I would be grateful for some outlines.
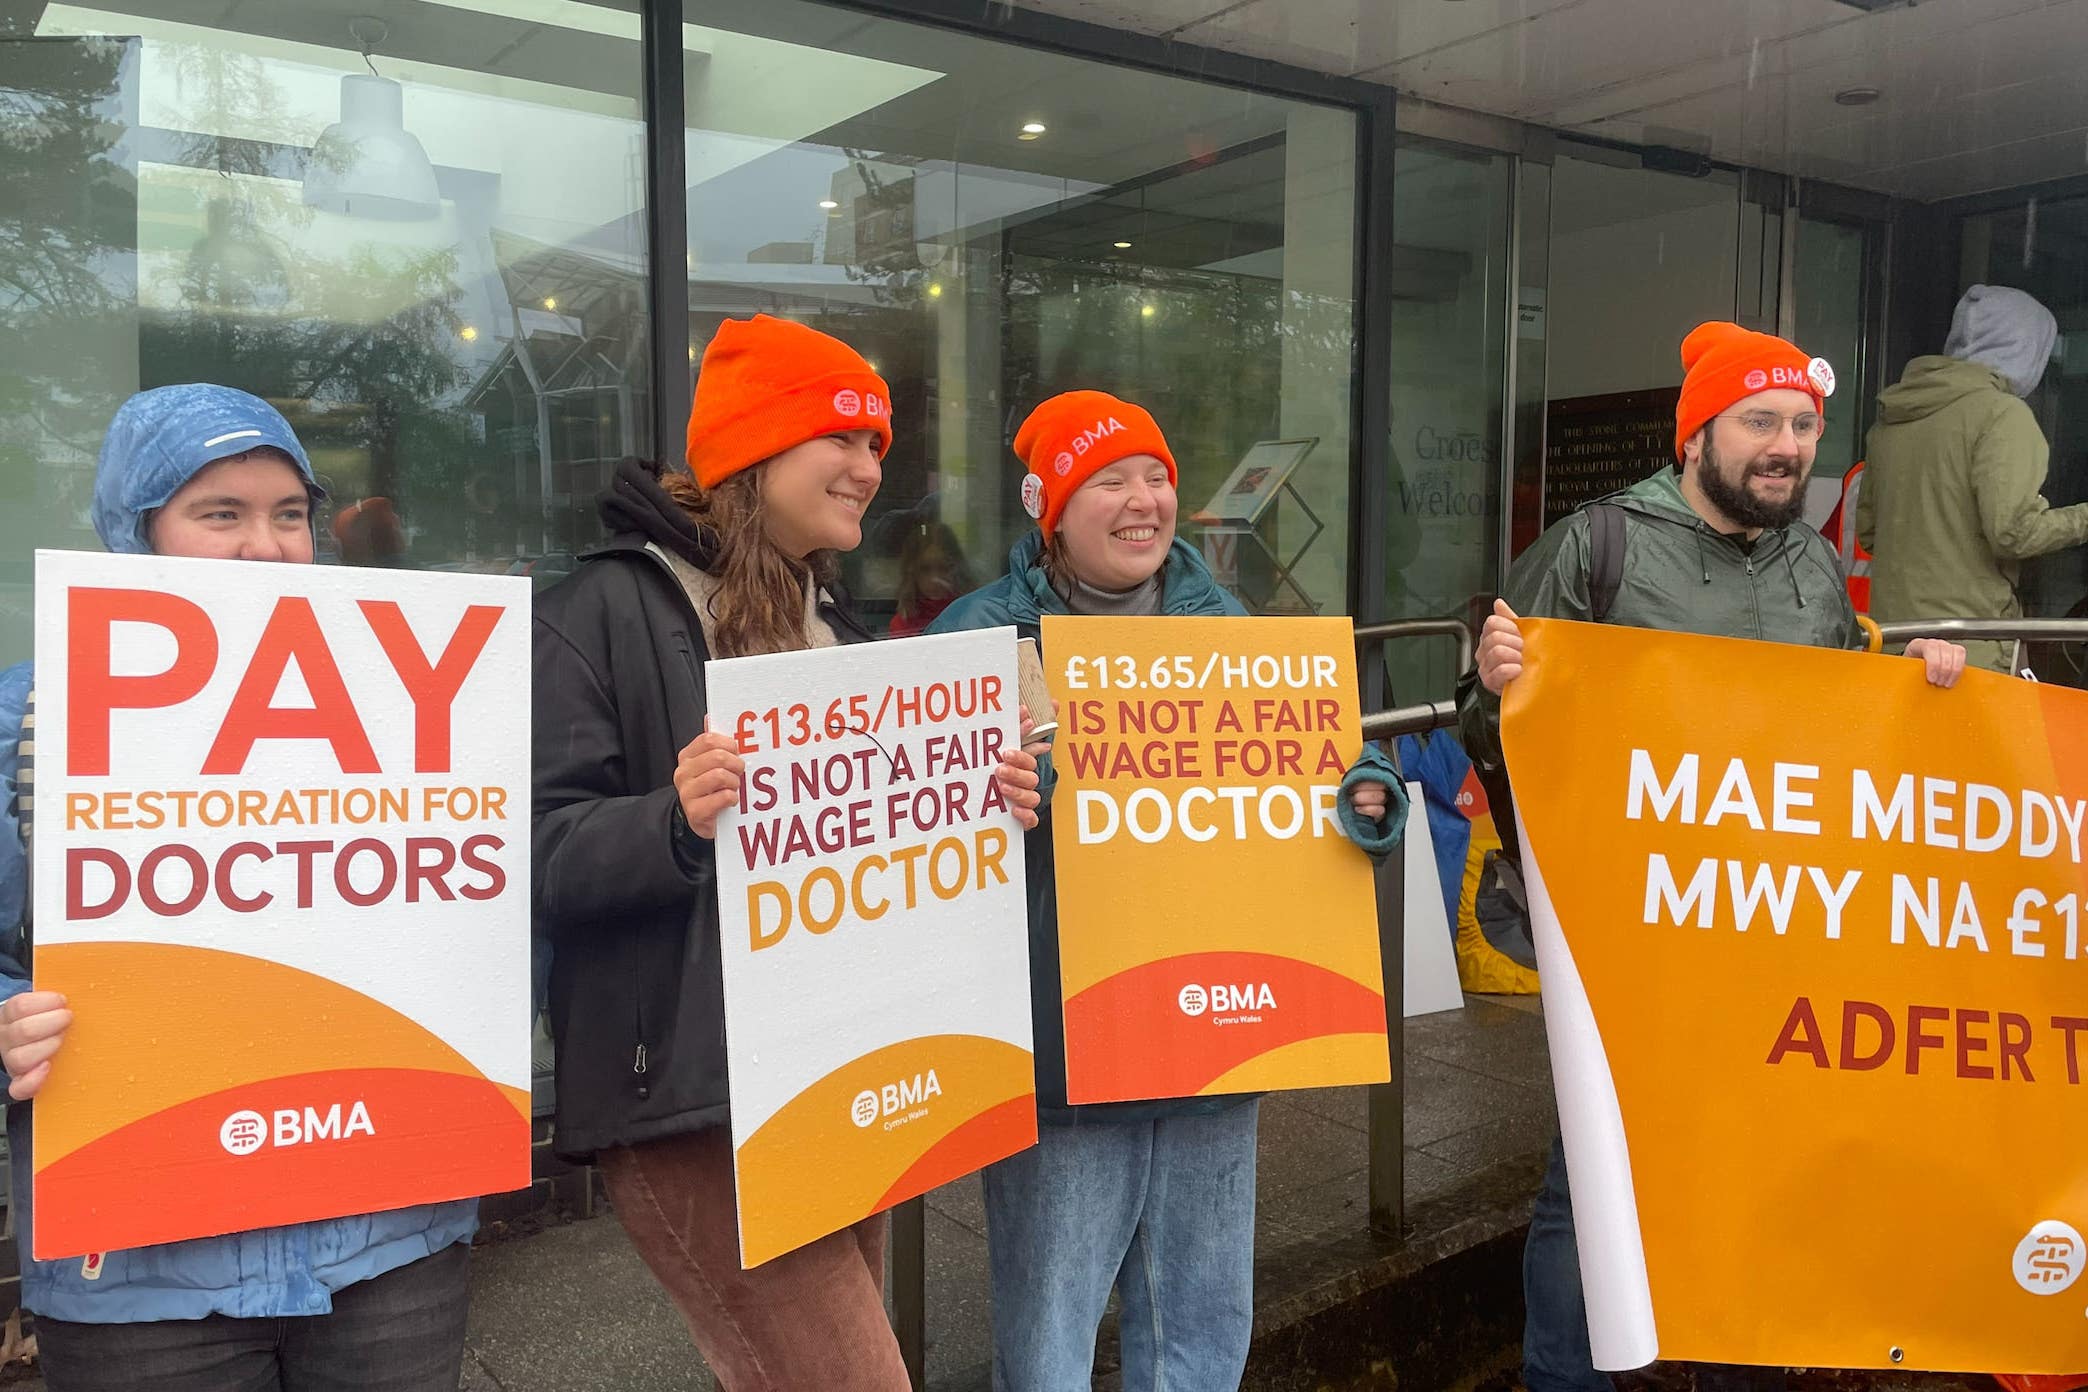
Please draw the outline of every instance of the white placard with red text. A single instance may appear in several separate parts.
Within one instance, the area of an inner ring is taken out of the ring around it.
[[[36,798],[32,847],[36,987],[64,992],[77,1017],[35,1109],[35,1256],[53,1258],[521,1188],[529,1182],[529,1016],[530,584],[518,578],[41,551],[37,554]]]

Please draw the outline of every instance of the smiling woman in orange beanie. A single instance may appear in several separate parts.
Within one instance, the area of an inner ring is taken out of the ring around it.
[[[802,324],[762,316],[723,323],[704,356],[689,424],[689,473],[624,461],[601,509],[614,538],[537,602],[535,632],[534,919],[552,947],[550,1010],[558,1052],[557,1149],[570,1159],[594,1158],[631,1241],[681,1311],[711,1369],[729,1392],[904,1392],[909,1382],[882,1301],[887,1219],[879,1215],[750,1270],[741,1270],[723,1033],[715,838],[719,814],[736,803],[744,767],[727,735],[710,732],[702,666],[708,658],[820,648],[868,638],[831,585],[834,553],[857,547],[892,434],[889,388],[852,348]],[[1004,761],[1001,781],[1018,818],[1034,821],[1035,761],[1017,752]]]
[[[1036,1146],[989,1167],[983,1174],[994,1331],[994,1385],[999,1392],[1059,1392],[1091,1382],[1098,1324],[1113,1285],[1119,1294],[1124,1387],[1224,1392],[1239,1383],[1251,1335],[1257,1102],[1247,1095],[1100,1106],[1069,1107],[1065,1082],[1058,932],[1050,829],[1040,825],[1025,841],[1040,1139]],[[1039,529],[1016,543],[1004,578],[951,604],[930,627],[931,633],[1009,625],[1036,639],[1043,613],[1136,616],[1243,616],[1243,606],[1216,583],[1197,550],[1177,538],[1176,461],[1154,417],[1135,404],[1099,391],[1072,391],[1041,403],[1020,426],[1013,445],[1024,467],[1020,496]],[[1406,807],[1391,765],[1369,748],[1343,779],[1337,808],[1343,830],[1367,853],[1385,855],[1401,840]],[[1121,929],[1137,931],[1133,908]]]

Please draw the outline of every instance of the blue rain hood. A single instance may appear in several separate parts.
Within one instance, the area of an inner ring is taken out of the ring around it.
[[[146,535],[146,519],[208,464],[265,445],[292,459],[316,503],[327,496],[315,480],[309,458],[286,419],[268,403],[248,393],[214,384],[177,384],[133,394],[119,409],[108,428],[99,456],[92,513],[97,532],[110,552],[148,555],[152,549]]]

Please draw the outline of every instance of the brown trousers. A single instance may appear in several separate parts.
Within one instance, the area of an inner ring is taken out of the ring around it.
[[[748,1271],[740,1267],[733,1164],[729,1133],[721,1128],[604,1151],[596,1157],[615,1211],[636,1249],[681,1312],[699,1349],[724,1392],[907,1392],[909,1383],[882,1296],[888,1219],[881,1214]]]

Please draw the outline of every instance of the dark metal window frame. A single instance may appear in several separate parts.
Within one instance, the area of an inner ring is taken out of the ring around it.
[[[1383,617],[1384,539],[1389,517],[1390,301],[1373,290],[1389,283],[1395,94],[1390,87],[1017,8],[999,0],[819,0],[836,8],[934,27],[1092,61],[1351,110],[1357,119],[1354,302],[1356,309],[1351,428],[1348,609],[1361,623]],[[682,23],[703,18],[701,0],[642,0],[648,164],[647,180],[655,448],[663,459],[678,458],[692,395],[693,371],[687,356],[687,289],[689,277]],[[1383,702],[1382,672],[1364,676],[1363,704],[1374,709]]]

